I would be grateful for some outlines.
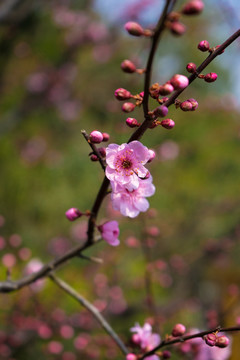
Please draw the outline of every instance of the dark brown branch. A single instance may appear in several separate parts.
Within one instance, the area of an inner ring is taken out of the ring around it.
[[[147,357],[148,356],[152,355],[158,350],[163,347],[171,345],[178,343],[182,343],[182,342],[196,338],[201,338],[206,335],[211,333],[228,332],[240,331],[240,326],[236,326],[234,327],[224,328],[220,327],[214,328],[214,329],[201,332],[190,335],[187,335],[180,337],[168,340],[164,340],[156,347],[150,351],[146,353],[141,357],[138,359],[141,360]]]
[[[110,336],[115,342],[118,346],[124,355],[128,354],[128,350],[124,344],[116,333],[105,319],[101,314],[96,307],[91,304],[90,302],[77,292],[65,282],[54,275],[50,274],[49,276],[51,280],[72,297],[76,300],[91,313],[102,327]]]

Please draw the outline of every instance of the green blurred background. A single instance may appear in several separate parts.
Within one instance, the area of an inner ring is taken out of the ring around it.
[[[122,143],[127,141],[132,131],[125,126],[126,114],[121,112],[121,105],[114,97],[115,88],[124,87],[134,94],[143,91],[143,77],[137,74],[129,75],[121,72],[120,65],[124,59],[131,59],[140,67],[145,67],[149,46],[149,39],[130,38],[122,31],[124,22],[132,19],[142,21],[145,26],[154,24],[156,13],[160,13],[162,2],[151,1],[144,4],[139,1],[133,10],[120,11],[118,16],[110,17],[115,1],[109,1],[107,17],[98,12],[101,4],[88,1],[24,2],[20,4],[16,1],[16,7],[9,8],[7,15],[0,10],[0,161],[1,168],[0,187],[0,240],[1,280],[6,280],[7,267],[13,279],[21,278],[30,260],[38,257],[44,264],[77,244],[84,242],[86,222],[81,219],[75,223],[69,223],[64,214],[69,207],[78,207],[82,212],[91,208],[103,176],[100,165],[89,160],[90,149],[81,134],[81,128],[89,132],[95,129],[110,133],[110,142]],[[230,326],[240,322],[239,289],[240,272],[239,215],[240,141],[239,102],[234,93],[238,93],[236,71],[240,43],[236,41],[204,71],[219,73],[217,82],[208,84],[200,80],[194,82],[180,97],[182,101],[192,97],[198,99],[199,107],[196,112],[184,112],[171,106],[169,113],[177,125],[170,131],[159,127],[146,133],[142,140],[145,145],[155,150],[158,157],[149,166],[157,192],[150,200],[151,210],[135,219],[126,219],[113,212],[107,198],[99,216],[99,224],[109,218],[119,220],[121,245],[116,249],[102,242],[85,253],[103,259],[102,265],[75,258],[56,273],[98,307],[127,343],[130,337],[129,329],[136,322],[143,324],[146,319],[164,336],[176,322],[182,322],[189,328],[204,329],[215,325]],[[18,292],[0,295],[0,359],[59,359],[65,360],[86,359],[122,359],[121,353],[87,312],[47,279],[41,289],[25,288]],[[196,50],[199,40],[208,39],[211,46],[220,45],[235,29],[234,7],[226,11],[227,1],[217,8],[213,1],[206,4],[206,11],[198,17],[183,17],[188,32],[182,37],[175,37],[167,31],[162,38],[154,65],[153,82],[165,83],[174,73],[186,73],[185,66],[190,61],[200,65],[206,55]],[[239,336],[235,335],[231,360],[239,358]],[[140,107],[131,115],[142,121],[144,116]],[[173,354],[172,359],[186,359],[176,350]]]

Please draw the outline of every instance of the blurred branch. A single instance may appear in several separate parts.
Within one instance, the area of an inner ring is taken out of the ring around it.
[[[67,293],[76,300],[91,313],[103,328],[111,337],[122,351],[124,355],[128,354],[129,351],[113,329],[101,314],[95,306],[94,306],[87,300],[81,295],[77,292],[65,282],[54,275],[50,273],[49,278]]]
[[[190,335],[187,335],[172,339],[168,340],[168,339],[161,341],[161,343],[156,347],[150,351],[145,353],[142,357],[139,358],[139,360],[145,359],[147,357],[151,355],[155,354],[156,351],[165,346],[167,346],[179,343],[196,338],[201,338],[206,335],[213,333],[225,332],[229,332],[240,331],[240,326],[231,327],[225,328],[223,328],[219,326],[219,327],[214,328],[214,329],[201,332]]]

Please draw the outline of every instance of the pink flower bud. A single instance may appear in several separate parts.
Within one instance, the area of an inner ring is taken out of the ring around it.
[[[142,92],[140,92],[139,94],[143,99],[144,95],[144,91]]]
[[[211,347],[215,346],[217,338],[215,334],[212,333],[207,335],[204,337],[204,339],[207,345],[211,346]]]
[[[129,60],[124,60],[121,64],[121,68],[124,72],[129,73],[134,73],[136,70],[136,65],[135,67],[134,63]]]
[[[184,5],[183,10],[182,8],[182,13],[186,15],[196,15],[202,12],[202,11],[204,7],[204,2],[203,4],[202,0],[192,0],[190,1]]]
[[[176,21],[175,21],[171,23],[170,28],[171,32],[175,35],[180,36],[178,35],[183,35],[186,31],[186,26],[180,22]]]
[[[98,151],[100,155],[104,158],[106,157],[106,148],[102,147],[98,148]]]
[[[156,153],[151,149],[149,149],[149,153],[150,157],[148,161],[149,164],[156,156]]]
[[[171,352],[167,350],[164,350],[162,353],[162,358],[165,359],[170,359],[171,357]]]
[[[93,154],[90,156],[91,161],[95,162],[98,161],[99,161],[99,159],[97,155]]]
[[[165,84],[160,86],[159,89],[159,95],[167,95],[174,91],[174,87],[169,83],[167,83]]]
[[[126,31],[131,35],[136,36],[142,36],[144,34],[144,30],[141,26],[141,25],[135,22],[127,22],[124,27],[125,27]]]
[[[220,46],[221,45],[217,45],[215,48],[216,51]],[[224,53],[225,50],[222,50],[219,54],[219,55],[223,53]]]
[[[210,83],[216,81],[218,76],[216,73],[211,73],[213,72],[206,74],[204,77],[204,79],[205,81]]]
[[[192,107],[192,103],[190,101],[186,100],[187,101],[182,102],[180,105],[181,110],[186,111],[191,111],[193,106]]]
[[[131,98],[131,93],[127,90],[122,88],[118,88],[115,92],[114,94],[117,99],[120,100],[126,100]]]
[[[66,211],[65,215],[66,217],[69,221],[73,221],[82,216],[82,213],[78,210],[80,209],[74,208],[70,208],[70,209]]]
[[[228,346],[230,341],[228,337],[224,335],[222,336],[217,337],[216,342],[216,344],[215,344],[217,347],[224,348]]]
[[[196,69],[196,64],[191,62],[192,63],[188,63],[186,67],[186,70],[190,73],[195,73]]]
[[[101,141],[106,142],[109,140],[110,136],[108,133],[105,132],[101,134],[103,135],[103,140]]]
[[[126,124],[130,127],[132,128],[140,126],[140,125],[135,118],[127,118],[126,120]]]
[[[126,355],[126,360],[137,360],[137,356],[135,354],[131,353],[130,353]]]
[[[102,142],[103,140],[103,134],[100,132],[96,130],[95,130],[91,132],[89,138],[91,142],[91,143],[95,143],[97,144]]]
[[[135,104],[128,102],[127,102],[123,104],[122,107],[122,111],[126,112],[127,113],[132,112],[135,108]]]
[[[162,126],[167,129],[171,129],[175,126],[175,122],[171,119],[165,119],[161,121],[161,126]]]
[[[157,117],[165,117],[168,113],[168,108],[166,106],[162,105],[158,107],[154,110],[154,115]]]
[[[209,50],[210,46],[208,41],[206,40],[202,40],[198,45],[198,49],[203,52],[205,52]]]
[[[132,335],[131,340],[133,344],[138,345],[141,343],[141,339],[138,333],[136,333]]]
[[[194,111],[198,108],[198,104],[197,100],[193,99],[195,98],[191,98],[187,100],[190,102],[191,102],[192,106],[192,110],[190,111]]]
[[[176,91],[177,90],[178,90],[186,88],[188,86],[189,82],[188,78],[186,76],[178,74],[175,74],[170,80],[170,82]]]
[[[173,329],[172,332],[172,336],[176,337],[181,336],[185,333],[186,329],[186,327],[182,324],[178,323],[180,324],[176,324]]]

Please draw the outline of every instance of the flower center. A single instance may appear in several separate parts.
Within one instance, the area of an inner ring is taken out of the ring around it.
[[[125,160],[122,162],[122,166],[124,169],[128,169],[131,168],[132,164],[131,161],[127,160]]]

